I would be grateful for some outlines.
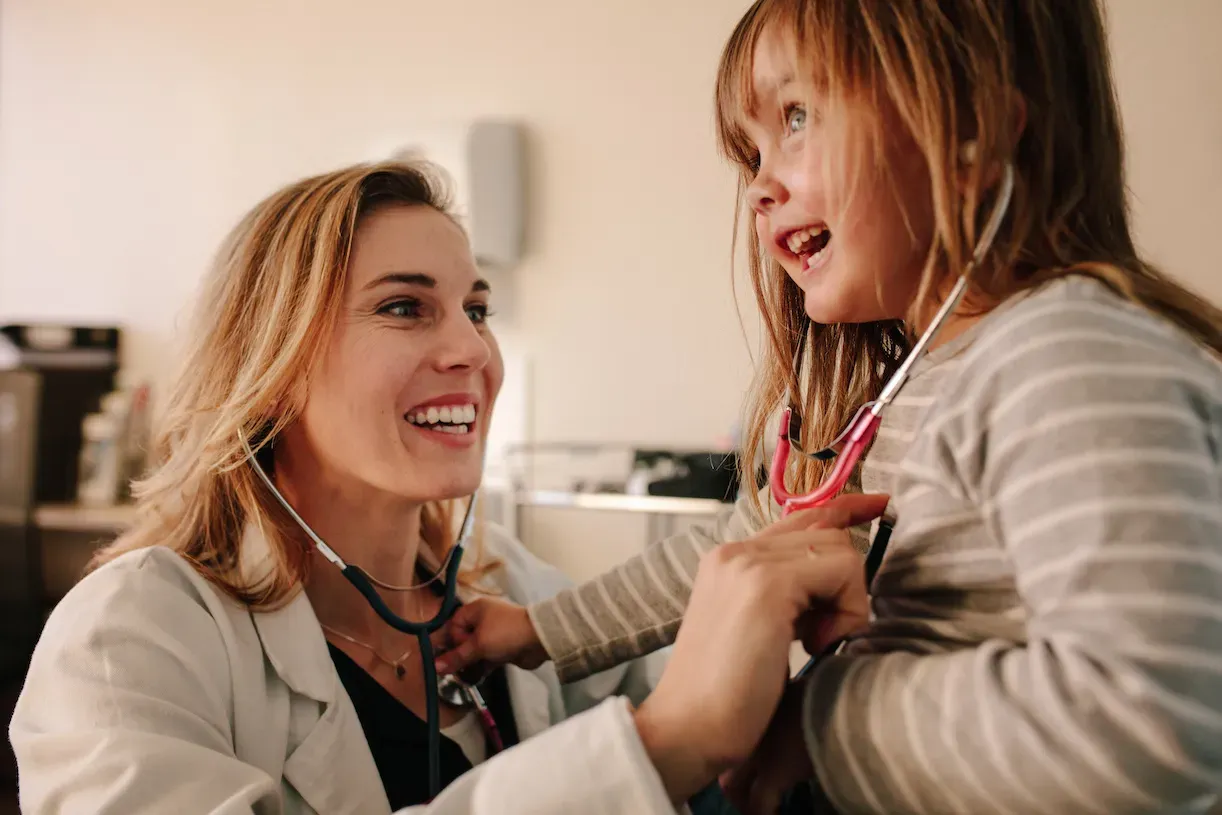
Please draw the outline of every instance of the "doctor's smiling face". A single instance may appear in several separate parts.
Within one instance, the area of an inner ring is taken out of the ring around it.
[[[334,330],[311,374],[299,419],[286,433],[285,442],[303,449],[337,490],[372,490],[388,498],[424,502],[472,495],[481,480],[483,453],[493,406],[504,376],[501,354],[487,322],[490,311],[490,286],[479,274],[465,233],[449,216],[429,206],[393,204],[374,209],[359,219]]]

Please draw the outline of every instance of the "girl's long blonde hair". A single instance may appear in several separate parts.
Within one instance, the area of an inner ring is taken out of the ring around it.
[[[449,215],[451,203],[444,175],[425,163],[389,162],[351,167],[295,182],[257,204],[229,234],[205,282],[197,307],[185,360],[161,417],[152,452],[157,465],[148,478],[135,485],[137,519],[133,527],[93,558],[92,569],[130,551],[156,545],[169,547],[190,561],[201,574],[237,600],[256,608],[275,608],[292,597],[309,574],[309,549],[293,522],[252,472],[240,440],[247,439],[257,450],[270,442],[300,414],[314,363],[328,346],[341,307],[354,236],[363,216],[386,206],[425,206]],[[422,540],[440,563],[453,539],[454,502],[427,504],[422,516]],[[249,523],[259,524],[267,542],[272,566],[254,573],[242,567],[242,536]],[[470,585],[492,566],[477,555],[463,575]]]
[[[1016,185],[1008,215],[986,263],[974,272],[968,298],[979,308],[990,308],[1013,294],[1059,276],[1079,273],[1097,278],[1128,299],[1166,317],[1213,351],[1222,353],[1222,312],[1167,278],[1138,254],[1131,236],[1126,195],[1123,140],[1102,13],[1096,0],[758,0],[745,14],[723,50],[716,88],[718,132],[723,153],[740,168],[738,215],[745,213],[745,192],[755,176],[756,152],[742,125],[753,106],[752,65],[756,45],[767,32],[792,37],[802,67],[834,103],[862,102],[877,112],[885,106],[916,143],[928,167],[935,228],[916,300],[905,321],[818,326],[805,318],[802,293],[778,264],[764,259],[754,229],[747,229],[749,273],[767,335],[748,405],[743,465],[744,480],[753,483],[768,426],[787,391],[798,395],[805,450],[827,446],[861,404],[875,397],[912,340],[908,328],[928,320],[949,277],[965,266],[991,204],[986,169],[1010,161],[1016,170]],[[829,465],[803,458],[792,475],[795,490],[811,490]],[[976,141],[976,160],[964,191],[960,148],[969,139]],[[882,116],[873,119],[866,159],[880,160]],[[798,340],[804,333],[806,349],[803,371],[794,370]]]

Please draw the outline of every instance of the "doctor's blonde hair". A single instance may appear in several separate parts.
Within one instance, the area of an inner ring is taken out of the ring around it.
[[[155,470],[135,486],[137,521],[128,532],[94,556],[92,569],[128,551],[156,545],[168,546],[190,561],[201,574],[234,598],[253,607],[276,608],[293,597],[309,573],[310,545],[249,465],[240,439],[246,438],[258,453],[297,417],[307,394],[312,366],[328,346],[341,307],[353,240],[363,216],[387,206],[425,206],[452,217],[444,175],[425,163],[388,162],[352,167],[295,182],[258,203],[227,237],[202,290],[183,366],[168,399],[154,441]],[[441,563],[454,539],[455,501],[427,504],[422,514],[422,542]],[[242,535],[249,523],[258,524],[267,542],[272,565],[252,576],[243,566]],[[495,564],[483,562],[479,539],[460,581],[472,586]]]
[[[743,478],[753,483],[764,441],[787,391],[798,396],[805,450],[819,449],[831,442],[861,404],[875,398],[911,343],[911,326],[928,324],[951,277],[965,266],[990,207],[997,167],[1012,162],[1016,182],[1010,208],[987,259],[974,273],[964,304],[984,312],[1015,293],[1069,273],[1093,276],[1126,298],[1167,318],[1213,352],[1222,352],[1222,312],[1167,278],[1137,253],[1129,226],[1122,129],[1112,78],[1103,14],[1096,0],[760,0],[745,13],[723,51],[715,91],[720,148],[739,169],[739,217],[750,214],[744,195],[755,177],[757,154],[742,125],[753,107],[752,66],[756,45],[768,34],[794,45],[798,67],[826,94],[828,104],[859,114],[860,129],[851,131],[858,167],[836,168],[853,180],[863,167],[886,171],[882,147],[887,128],[904,130],[926,160],[935,228],[915,303],[906,319],[865,324],[816,325],[806,319],[803,294],[779,265],[765,257],[754,230],[747,227],[749,273],[766,334],[747,410]],[[807,491],[823,476],[829,464],[795,456],[792,490]],[[807,351],[802,371],[795,370],[797,341],[804,332]],[[976,143],[974,160],[963,162],[960,148],[971,139]]]

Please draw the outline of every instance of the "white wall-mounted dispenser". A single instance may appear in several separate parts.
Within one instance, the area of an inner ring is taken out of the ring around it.
[[[504,269],[516,265],[522,256],[525,233],[525,134],[521,125],[512,121],[476,119],[449,123],[424,123],[408,132],[396,136],[392,147],[378,151],[378,158],[423,158],[445,170],[453,180],[456,210],[468,232],[477,262],[484,267]]]

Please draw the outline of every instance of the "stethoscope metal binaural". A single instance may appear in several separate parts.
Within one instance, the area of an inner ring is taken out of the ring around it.
[[[878,430],[883,410],[891,403],[907,381],[913,369],[960,302],[967,288],[972,271],[982,263],[993,244],[1009,207],[1014,187],[1014,169],[1008,162],[1003,167],[1000,187],[996,201],[967,266],[928,326],[897,370],[887,381],[876,399],[861,406],[847,426],[828,446],[807,454],[800,446],[801,419],[794,393],[789,393],[779,430],[778,444],[771,463],[769,481],[772,496],[782,509],[782,515],[822,506],[841,492]],[[837,459],[833,469],[816,489],[804,495],[791,494],[784,484],[791,450],[810,458],[823,461]],[[891,532],[891,525],[883,520],[866,554],[866,585],[870,586],[884,557]],[[799,337],[794,370],[800,372],[806,334],[804,330]],[[804,676],[821,657],[813,656],[794,678]],[[839,653],[842,642],[832,647]]]
[[[343,575],[364,597],[380,618],[393,628],[416,637],[423,667],[428,737],[430,799],[436,797],[440,790],[440,698],[451,704],[473,703],[494,750],[502,749],[499,733],[488,709],[476,688],[456,677],[437,678],[431,635],[442,628],[451,617],[457,605],[457,582],[464,546],[471,534],[478,491],[469,502],[456,540],[438,574],[444,569],[444,587],[441,607],[431,619],[417,622],[404,619],[390,609],[374,587],[377,581],[356,565],[348,564],[319,537],[283,496],[256,457],[244,436],[241,443],[253,470],[279,503],[311,540],[321,555],[337,567]]]

